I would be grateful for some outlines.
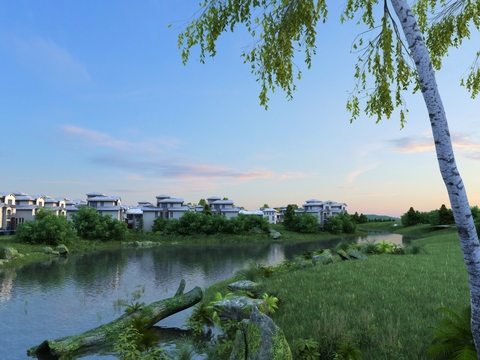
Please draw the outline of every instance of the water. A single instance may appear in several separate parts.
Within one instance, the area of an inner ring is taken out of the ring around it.
[[[260,243],[199,245],[164,245],[151,248],[129,248],[92,252],[82,255],[71,255],[67,258],[57,258],[23,267],[0,270],[0,360],[32,359],[25,354],[28,348],[38,345],[46,339],[53,340],[64,336],[77,334],[111,321],[120,316],[123,310],[113,306],[118,299],[149,303],[173,296],[182,278],[186,280],[186,292],[197,286],[204,287],[231,276],[239,269],[246,267],[251,260],[262,265],[273,265],[285,260],[290,260],[308,250],[333,247],[339,240],[328,241],[264,244]],[[160,321],[156,326],[181,328],[190,312],[188,309]],[[116,359],[112,355],[88,355],[82,359]]]

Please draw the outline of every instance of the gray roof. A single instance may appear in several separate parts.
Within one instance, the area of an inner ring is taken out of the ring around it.
[[[25,200],[36,200],[31,196],[27,195],[24,195],[20,196],[16,196],[16,200],[20,201]]]
[[[210,200],[221,200],[221,198],[216,196],[212,196],[206,199],[207,201]]]
[[[38,207],[37,205],[22,205],[18,206],[19,205],[15,206],[16,211],[26,210],[30,210],[34,209]]]
[[[217,200],[212,203],[213,204],[215,205],[220,204],[226,204],[230,205],[231,203],[233,206],[234,202],[233,200]]]
[[[86,194],[88,196],[105,196],[105,194],[98,192],[91,192]]]
[[[160,203],[183,203],[184,201],[184,199],[182,198],[166,198],[168,199],[164,199],[160,201],[158,202]]]
[[[156,198],[170,198],[170,196],[165,194],[159,194],[161,195],[157,195]]]
[[[96,196],[88,199],[88,201],[115,201],[120,200],[120,196]]]
[[[96,207],[97,211],[118,211],[122,209],[122,207],[120,206],[102,206],[100,207]]]

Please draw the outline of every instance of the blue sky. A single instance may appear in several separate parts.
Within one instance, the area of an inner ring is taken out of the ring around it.
[[[0,109],[1,129],[0,162],[0,191],[16,191],[77,199],[92,191],[121,196],[124,204],[134,205],[141,200],[155,201],[155,196],[162,193],[194,203],[213,195],[232,199],[238,205],[253,211],[266,203],[272,206],[303,203],[312,198],[345,202],[349,212],[401,215],[411,206],[425,212],[449,201],[439,172],[431,138],[430,125],[421,94],[405,94],[409,111],[405,128],[401,130],[397,115],[376,125],[374,119],[363,116],[351,124],[344,105],[355,84],[353,78],[356,55],[350,52],[354,37],[364,30],[353,22],[343,25],[338,21],[341,7],[331,7],[327,24],[319,26],[317,55],[310,70],[302,69],[303,75],[291,102],[279,90],[271,94],[268,112],[258,104],[259,86],[240,57],[241,51],[253,41],[242,31],[224,34],[219,42],[217,56],[200,65],[195,49],[187,66],[182,65],[176,37],[198,9],[198,1],[83,1],[79,2],[18,0],[4,3],[0,9]],[[459,50],[453,50],[437,76],[453,137],[457,162],[472,205],[480,205],[480,176],[479,99],[473,99],[458,83],[473,61],[480,38],[476,35]]]

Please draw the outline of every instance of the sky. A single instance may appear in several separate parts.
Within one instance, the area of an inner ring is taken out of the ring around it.
[[[166,194],[193,203],[211,196],[227,197],[251,212],[265,204],[274,207],[305,203],[307,199],[331,200],[346,203],[348,212],[400,216],[411,207],[420,211],[429,211],[449,202],[435,155],[428,116],[421,94],[404,94],[409,111],[405,127],[401,129],[398,113],[376,124],[376,119],[362,115],[352,123],[345,104],[355,84],[353,76],[358,54],[351,52],[356,35],[366,30],[353,22],[341,25],[339,19],[342,6],[331,5],[327,23],[318,26],[317,51],[311,70],[306,69],[300,57],[297,63],[303,74],[291,101],[279,90],[271,94],[268,111],[259,104],[260,87],[240,55],[253,41],[240,27],[236,33],[224,33],[218,42],[216,58],[207,58],[205,65],[198,62],[198,49],[194,49],[186,67],[182,63],[176,38],[198,11],[198,1],[188,0],[96,1],[19,0],[3,2],[0,8],[0,155],[0,192],[20,192],[84,200],[87,193],[95,191],[120,196],[123,204],[134,205],[143,200],[155,202],[155,195]],[[457,162],[471,205],[480,205],[480,99],[475,99],[459,84],[474,59],[480,37],[476,34],[459,49],[453,49],[437,74],[437,80],[447,114]]]

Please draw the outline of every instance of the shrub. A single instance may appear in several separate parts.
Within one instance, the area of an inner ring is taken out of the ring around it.
[[[72,220],[74,227],[81,238],[92,239],[104,241],[113,240],[121,240],[125,239],[127,232],[127,224],[119,221],[110,215],[102,216],[94,207],[82,206],[76,213],[72,214]]]
[[[20,241],[25,243],[53,245],[66,244],[75,238],[76,234],[73,228],[73,224],[63,216],[58,216],[47,210],[40,207],[37,212],[37,217],[39,220],[26,222],[17,226],[15,237]]]

